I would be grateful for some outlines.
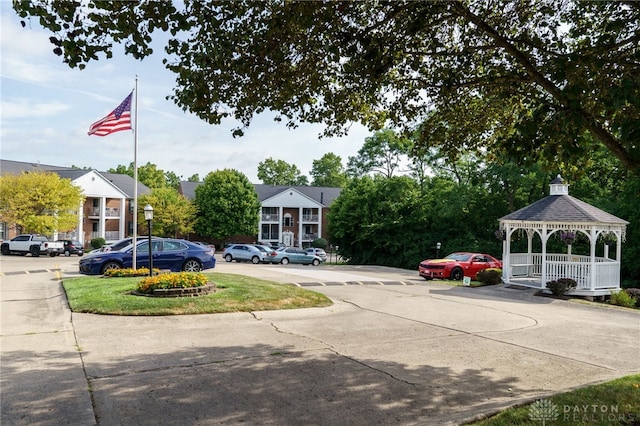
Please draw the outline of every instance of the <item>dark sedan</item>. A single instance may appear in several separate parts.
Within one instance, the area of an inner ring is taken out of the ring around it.
[[[214,268],[216,260],[212,250],[192,242],[180,239],[153,239],[152,244],[153,269],[168,270],[175,272],[185,271],[194,272]],[[92,253],[82,258],[79,263],[80,273],[94,275],[104,274],[106,270],[114,269],[131,268],[133,263],[133,246],[130,245],[120,250]],[[139,241],[136,248],[136,267],[149,267],[149,241]]]

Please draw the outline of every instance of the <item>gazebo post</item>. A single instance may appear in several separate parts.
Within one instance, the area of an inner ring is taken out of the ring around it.
[[[590,236],[590,271],[591,269],[590,278],[590,283],[589,283],[591,291],[595,291],[596,285],[597,272],[596,267],[596,251],[597,231],[595,227],[592,226]]]

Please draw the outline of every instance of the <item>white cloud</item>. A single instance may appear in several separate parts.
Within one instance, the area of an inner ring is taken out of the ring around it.
[[[69,105],[57,101],[45,102],[35,102],[31,100],[21,99],[3,99],[1,102],[1,112],[3,119],[35,118],[50,117],[60,114],[70,109]]]

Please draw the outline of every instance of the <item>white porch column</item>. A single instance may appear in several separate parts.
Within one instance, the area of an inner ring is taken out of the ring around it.
[[[278,209],[279,226],[278,227],[278,242],[283,242],[283,233],[284,223],[283,208],[281,205]]]
[[[126,198],[121,198],[120,203],[119,227],[119,238],[117,239],[123,239],[125,238],[126,228]]]
[[[322,222],[323,224],[322,217],[323,209],[324,208],[320,207],[318,209],[318,238],[323,238],[322,231]]]
[[[84,214],[83,210],[84,204],[84,199],[80,204],[78,210],[78,226],[76,234],[76,239],[77,237],[78,241],[85,245],[84,234]]]
[[[99,218],[99,234],[101,238],[106,239],[105,236],[106,236],[105,232],[106,224],[106,197],[100,197]]]
[[[303,237],[303,208],[299,206],[298,219],[298,242],[296,246],[297,247],[301,249],[303,245],[302,241]]]

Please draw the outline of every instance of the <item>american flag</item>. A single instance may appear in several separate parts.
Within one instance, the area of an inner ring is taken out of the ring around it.
[[[128,130],[131,129],[131,105],[133,90],[115,110],[105,117],[91,125],[89,130],[88,135],[105,136],[118,131]]]

